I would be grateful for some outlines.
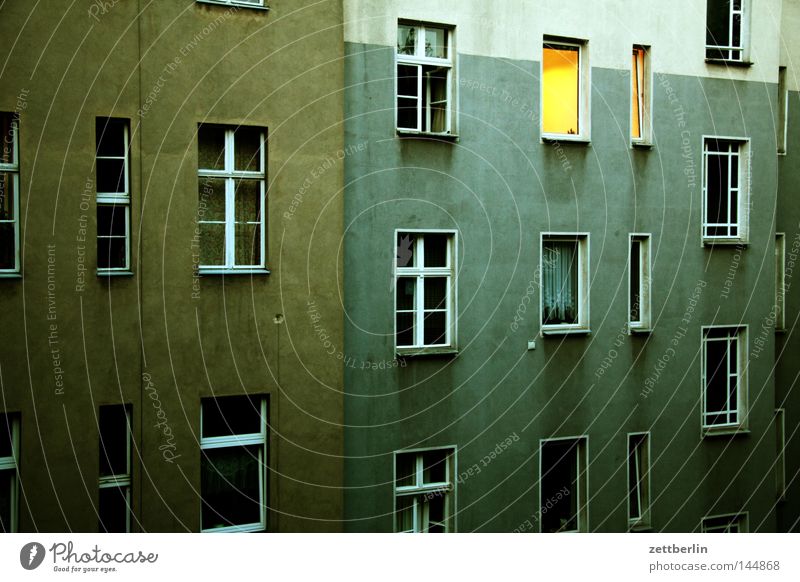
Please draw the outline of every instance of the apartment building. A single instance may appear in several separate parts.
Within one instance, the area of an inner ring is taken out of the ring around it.
[[[345,516],[348,531],[687,532],[796,531],[798,527],[797,368],[793,335],[799,304],[790,279],[800,242],[800,219],[791,202],[799,134],[795,31],[800,13],[790,2],[749,0],[664,2],[507,1],[501,3],[344,0],[346,145],[364,147],[345,167],[345,293],[346,321],[345,410]]]
[[[58,8],[8,1],[0,8],[0,122],[4,150],[0,165],[0,304],[3,345],[0,362],[0,531],[339,531],[342,513],[343,375],[329,349],[343,350],[340,243],[343,229],[343,138],[341,2],[329,1],[80,1]]]

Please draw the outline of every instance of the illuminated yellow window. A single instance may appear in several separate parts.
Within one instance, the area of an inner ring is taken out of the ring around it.
[[[575,45],[545,43],[543,49],[543,133],[548,134],[580,135],[580,112],[581,94],[580,47]]]
[[[631,111],[631,137],[636,142],[649,142],[649,70],[646,47],[640,46],[634,46],[632,51],[631,88],[631,100],[632,104]]]

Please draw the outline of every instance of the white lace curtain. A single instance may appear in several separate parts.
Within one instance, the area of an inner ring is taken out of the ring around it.
[[[544,244],[542,263],[542,284],[544,324],[564,324],[577,323],[578,309],[578,272],[577,241],[549,241]]]

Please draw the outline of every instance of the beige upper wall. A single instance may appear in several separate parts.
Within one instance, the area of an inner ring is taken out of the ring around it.
[[[659,0],[498,0],[491,2],[484,0],[345,0],[345,41],[392,46],[395,42],[395,23],[399,17],[455,25],[459,53],[540,61],[543,34],[588,39],[592,66],[630,69],[630,47],[634,44],[651,45],[653,69],[663,73],[776,82],[779,56],[779,38],[782,3],[792,4],[796,12],[798,0],[744,0],[757,6],[757,11],[750,10],[750,40],[752,68],[732,68],[706,64],[704,60],[706,0],[681,0],[674,2]]]
[[[787,89],[795,91],[800,90],[800,0],[783,0],[781,24],[780,64],[787,67]]]

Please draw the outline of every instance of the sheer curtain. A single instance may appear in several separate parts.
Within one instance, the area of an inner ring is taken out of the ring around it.
[[[577,308],[578,289],[577,241],[549,241],[544,244],[542,262],[542,283],[544,323],[552,325],[557,324],[577,324],[578,306]]]

